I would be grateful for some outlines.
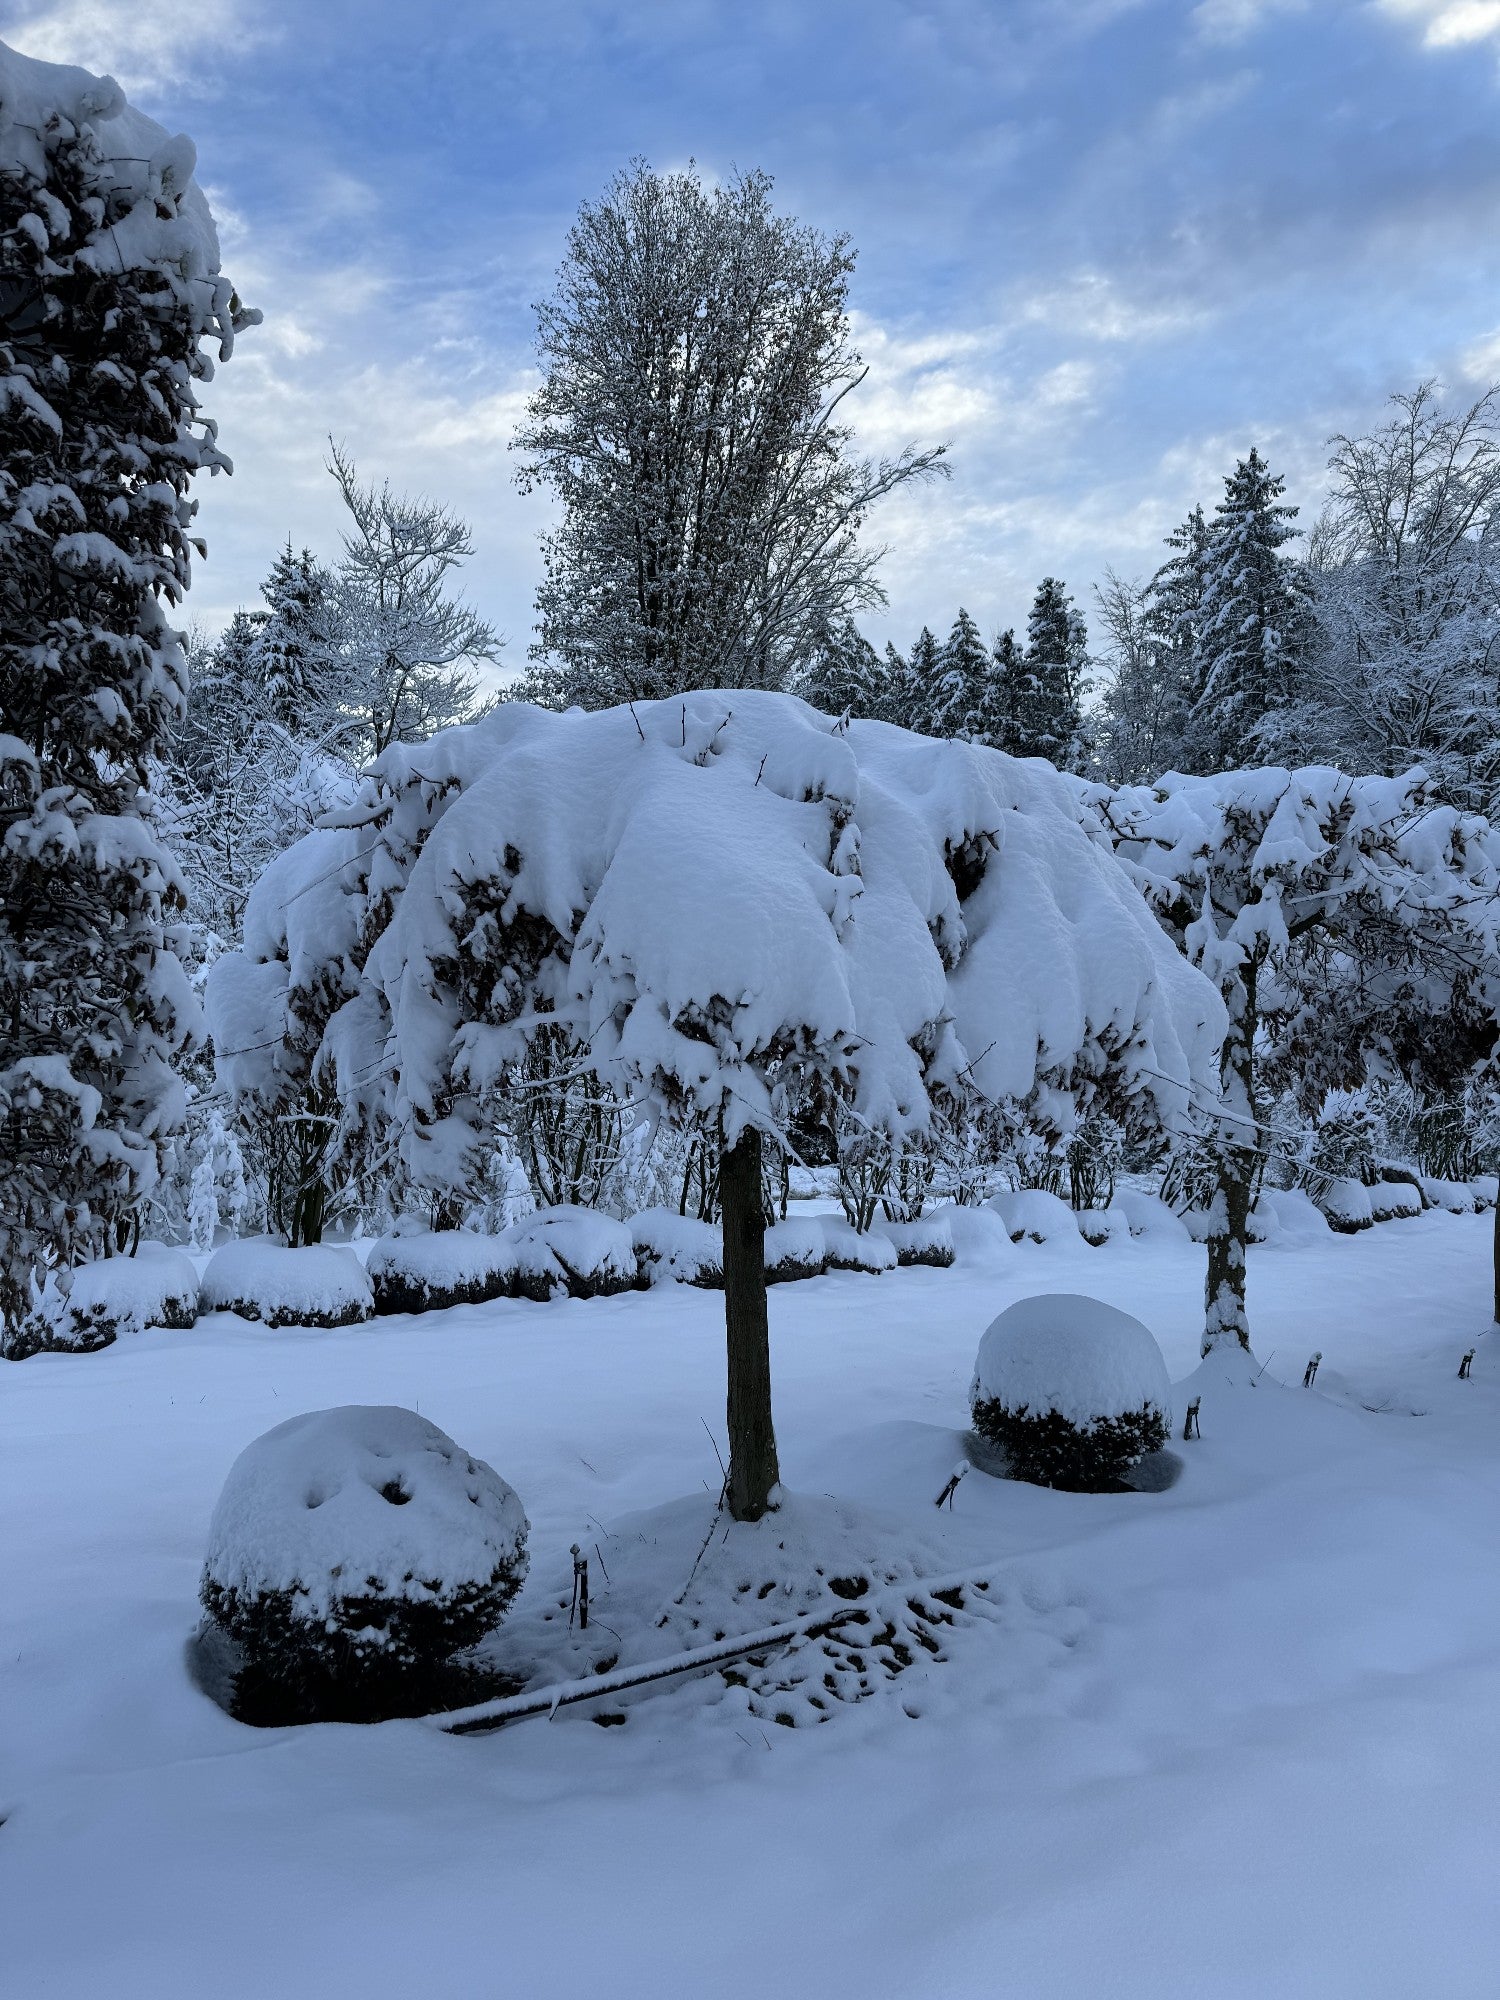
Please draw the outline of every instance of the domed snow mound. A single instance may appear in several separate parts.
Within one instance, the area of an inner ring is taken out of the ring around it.
[[[235,1461],[214,1512],[199,1597],[211,1619],[244,1651],[243,1681],[276,1691],[291,1712],[310,1720],[418,1710],[452,1653],[475,1644],[503,1617],[526,1575],[528,1522],[518,1496],[506,1482],[423,1417],[400,1407],[348,1406],[296,1416],[257,1439]]]
[[[1008,1452],[1013,1476],[1033,1483],[1079,1491],[1099,1491],[1117,1483],[1140,1459],[1164,1445],[1170,1428],[1171,1393],[1165,1362],[1154,1337],[1141,1322],[1111,1306],[1078,1294],[1045,1294],[1018,1301],[994,1320],[981,1340],[970,1397],[975,1429]]]
[[[357,1257],[349,1250],[325,1244],[290,1248],[266,1238],[224,1243],[210,1258],[201,1282],[201,1299],[204,1309],[228,1311],[274,1328],[293,1325],[330,1328],[362,1323],[371,1316],[374,1304],[370,1283]]]

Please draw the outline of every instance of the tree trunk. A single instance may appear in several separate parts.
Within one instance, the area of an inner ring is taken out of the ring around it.
[[[1226,1121],[1220,1128],[1215,1147],[1216,1186],[1212,1222],[1207,1244],[1208,1260],[1205,1296],[1204,1356],[1220,1341],[1235,1341],[1248,1351],[1250,1344],[1246,1299],[1246,1257],[1249,1219],[1258,1159],[1258,1127],[1253,1046],[1258,1016],[1256,981],[1258,968],[1253,959],[1243,967],[1238,988],[1226,992],[1231,1022],[1221,1056],[1221,1074]]]
[[[1494,1251],[1493,1255],[1494,1267],[1494,1316],[1496,1324],[1500,1327],[1500,1186],[1497,1186],[1497,1199],[1494,1211]]]
[[[723,1226],[727,1362],[727,1424],[729,1445],[728,1506],[734,1520],[755,1521],[768,1509],[779,1475],[772,1415],[764,1241],[765,1225],[761,1180],[762,1137],[750,1127],[734,1147],[721,1151],[719,1192]]]

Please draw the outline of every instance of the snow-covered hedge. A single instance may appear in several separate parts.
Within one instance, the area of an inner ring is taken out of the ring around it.
[[[1475,1192],[1469,1184],[1430,1176],[1420,1176],[1419,1181],[1422,1194],[1428,1206],[1454,1214],[1467,1214],[1475,1212],[1476,1206]]]
[[[1127,1238],[1131,1234],[1126,1216],[1112,1207],[1084,1208],[1074,1212],[1074,1222],[1079,1235],[1092,1247],[1100,1247],[1111,1240]]]
[[[723,1237],[719,1226],[658,1206],[634,1216],[629,1226],[641,1274],[649,1284],[681,1282],[704,1288],[723,1288]]]
[[[1170,1428],[1171,1390],[1163,1356],[1153,1336],[1140,1321],[1102,1302],[1073,1294],[1047,1294],[1018,1301],[992,1321],[980,1344],[969,1400],[976,1430],[1006,1450],[1014,1476],[1039,1484],[1084,1491],[1107,1488],[1148,1453],[1164,1445]]]
[[[921,1265],[942,1268],[950,1267],[956,1258],[952,1224],[946,1215],[934,1215],[907,1222],[877,1221],[873,1228],[888,1239],[894,1248],[898,1265],[904,1267]]]
[[[514,1262],[513,1290],[519,1296],[541,1301],[564,1295],[581,1298],[611,1295],[636,1288],[641,1281],[631,1230],[614,1218],[592,1210],[564,1205],[541,1210],[512,1226],[503,1240]]]
[[[1376,1219],[1369,1189],[1361,1182],[1352,1178],[1331,1180],[1318,1189],[1316,1200],[1331,1228],[1339,1233],[1354,1234],[1370,1227]]]
[[[206,1310],[227,1310],[274,1327],[293,1325],[332,1327],[354,1324],[370,1318],[374,1303],[370,1283],[356,1256],[349,1250],[321,1244],[292,1249],[265,1238],[224,1244],[210,1259],[201,1283],[201,1301]]]
[[[1380,1222],[1417,1215],[1423,1212],[1424,1204],[1420,1189],[1414,1181],[1391,1179],[1379,1179],[1369,1188],[1372,1216],[1375,1221]]]
[[[994,1196],[991,1205],[1004,1223],[1012,1241],[1017,1242],[1027,1239],[1039,1244],[1054,1238],[1069,1240],[1078,1232],[1074,1211],[1057,1196],[1041,1189],[1032,1188],[1015,1191],[1002,1191]]]
[[[506,1237],[456,1230],[406,1236],[394,1235],[379,1239],[366,1261],[366,1271],[372,1287],[374,1311],[378,1314],[418,1313],[459,1304],[480,1303],[508,1295],[515,1286],[516,1252]]]
[[[206,1613],[242,1648],[249,1675],[280,1690],[308,1715],[357,1712],[360,1701],[401,1686],[420,1699],[422,1682],[454,1652],[479,1641],[502,1617],[526,1575],[528,1523],[518,1496],[488,1465],[471,1457],[431,1422],[402,1407],[349,1406],[295,1416],[250,1444],[234,1463],[213,1514],[200,1594]]]
[[[846,1220],[826,1216],[821,1221],[824,1244],[825,1269],[879,1274],[895,1268],[898,1262],[897,1251],[892,1241],[882,1233],[874,1230],[864,1233],[857,1232]]]
[[[125,1331],[152,1326],[183,1329],[193,1326],[200,1306],[197,1273],[186,1254],[163,1245],[142,1245],[134,1256],[109,1258],[81,1266],[71,1274],[67,1289],[68,1317],[78,1330],[89,1326],[106,1336],[89,1344],[104,1345]]]
[[[764,1241],[764,1264],[767,1284],[793,1281],[819,1275],[827,1268],[826,1240],[820,1218],[791,1218],[776,1223],[766,1231]]]
[[[1180,1243],[1188,1241],[1188,1233],[1180,1217],[1158,1196],[1136,1189],[1122,1187],[1117,1189],[1110,1206],[1112,1211],[1123,1217],[1130,1237]]]

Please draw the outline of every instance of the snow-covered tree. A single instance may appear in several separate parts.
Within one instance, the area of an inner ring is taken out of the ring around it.
[[[1157,593],[1161,574],[1147,584],[1132,583],[1107,570],[1104,583],[1095,590],[1099,622],[1107,636],[1105,675],[1097,721],[1095,768],[1111,783],[1138,783],[1180,766],[1187,709],[1181,653],[1164,628],[1164,603]]]
[[[1285,485],[1253,448],[1229,476],[1201,555],[1189,540],[1180,574],[1185,596],[1197,581],[1202,593],[1192,617],[1196,628],[1196,656],[1187,739],[1192,769],[1205,773],[1253,762],[1260,753],[1265,719],[1291,699],[1299,657],[1306,644],[1308,617],[1306,579],[1284,547],[1298,532],[1292,525],[1298,510],[1281,500]]]
[[[304,734],[325,712],[336,673],[335,636],[331,578],[307,548],[295,554],[289,537],[262,587],[268,614],[258,633],[254,656],[272,717],[292,734]]]
[[[885,714],[889,698],[889,655],[884,659],[858,631],[851,619],[845,619],[818,637],[810,660],[799,672],[795,691],[812,706],[836,718],[846,712],[855,717],[872,718]]]
[[[1030,684],[1023,697],[1018,738],[1012,754],[1043,757],[1060,769],[1073,771],[1081,767],[1084,746],[1080,708],[1087,657],[1087,635],[1083,617],[1059,580],[1048,576],[1039,586],[1028,619],[1025,665]]]
[[[205,340],[227,358],[236,333],[253,321],[220,271],[215,227],[194,175],[194,147],[129,108],[113,80],[21,57],[0,45],[0,692],[0,1285],[0,1319],[12,1323],[27,1304],[30,1269],[48,1254],[65,1263],[99,1249],[156,1177],[160,1147],[183,1113],[172,1062],[196,1016],[169,926],[183,887],[141,807],[146,772],[183,700],[185,667],[180,637],[168,623],[189,582],[195,473],[230,469],[197,402],[197,385],[213,374]]]
[[[578,214],[553,296],[538,307],[537,343],[544,379],[517,434],[523,488],[546,486],[561,505],[562,520],[544,539],[545,579],[538,593],[539,647],[549,699],[595,706],[705,686],[785,687],[810,658],[821,636],[861,609],[884,602],[874,575],[881,551],[860,545],[866,512],[893,489],[940,469],[940,450],[910,451],[872,465],[856,459],[843,405],[867,372],[850,339],[847,305],[851,247],[772,211],[770,177],[753,172],[707,187],[694,168],[662,175],[637,160]]]
[[[986,731],[993,666],[991,655],[972,617],[962,607],[940,651],[937,693],[932,706],[932,733],[974,741],[990,741]]]
[[[357,760],[380,753],[394,742],[420,741],[440,729],[470,720],[482,707],[479,668],[497,659],[501,643],[491,626],[455,594],[454,571],[474,552],[469,524],[439,503],[395,493],[388,482],[361,484],[351,457],[334,446],[329,465],[351,519],[333,586],[333,637],[341,667],[336,697],[346,729],[347,753]]]
[[[1424,775],[1351,778],[1327,767],[1267,768],[1198,777],[1171,774],[1157,786],[1079,788],[1086,818],[1105,830],[1168,932],[1219,988],[1230,1021],[1221,1056],[1222,1111],[1204,1116],[1203,1164],[1212,1181],[1204,1349],[1223,1338],[1250,1345],[1245,1290],[1249,1211],[1269,1122],[1261,1070],[1269,1055],[1284,1072],[1304,1073],[1312,1051],[1332,1051],[1331,1024],[1357,1022],[1326,1085],[1358,1083],[1365,1057],[1378,1051],[1397,1073],[1420,1074],[1453,1048],[1469,1063],[1493,1045],[1500,996],[1500,838],[1487,822],[1438,804]]]
[[[711,1142],[725,1231],[732,1509],[751,1517],[768,1505],[777,1478],[766,1341],[761,1156],[821,1092],[866,1130],[913,1142],[971,1114],[1064,1134],[1080,1102],[1097,1100],[1136,1122],[1180,1115],[1192,1090],[1212,1092],[1221,1015],[1214,991],[1179,958],[1058,777],[983,749],[856,721],[841,725],[789,697],[742,690],[563,716],[519,704],[379,761],[345,828],[303,841],[252,904],[255,948],[218,965],[210,998],[217,1040],[287,1065],[288,1083],[323,1073],[347,1103],[378,1073],[380,1145],[439,1205],[468,1197],[508,1105],[524,1102],[537,1038],[552,1038],[609,1097]],[[341,994],[351,965],[358,974],[307,1061],[285,1026],[293,994]],[[251,1073],[240,1084],[276,1103],[280,1082]],[[335,886],[351,907],[346,920],[320,908]],[[361,971],[344,938],[375,939]]]
[[[1391,420],[1364,437],[1338,436],[1330,463],[1335,485],[1315,535],[1311,564],[1317,629],[1298,676],[1295,703],[1282,732],[1296,748],[1390,775],[1419,762],[1447,799],[1470,810],[1493,811],[1500,783],[1500,392],[1492,390],[1463,409],[1446,409],[1430,382],[1395,398]]]

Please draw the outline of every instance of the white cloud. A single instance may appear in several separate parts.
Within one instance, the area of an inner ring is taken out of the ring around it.
[[[164,89],[210,81],[220,58],[240,55],[272,38],[245,0],[55,0],[39,5],[33,4],[6,28],[6,39],[20,52],[42,60],[71,64],[113,75],[128,93],[150,98]]]
[[[1201,0],[1192,12],[1193,25],[1200,38],[1213,44],[1232,45],[1244,41],[1273,16],[1304,11],[1308,0]]]
[[[1209,315],[1201,308],[1170,298],[1139,299],[1128,296],[1110,276],[1095,269],[1082,269],[1016,300],[1016,309],[1020,319],[1059,331],[1109,343],[1153,338],[1204,324]]]
[[[1424,46],[1431,48],[1451,48],[1480,42],[1500,36],[1500,0],[1375,0],[1382,12],[1422,26]]]

